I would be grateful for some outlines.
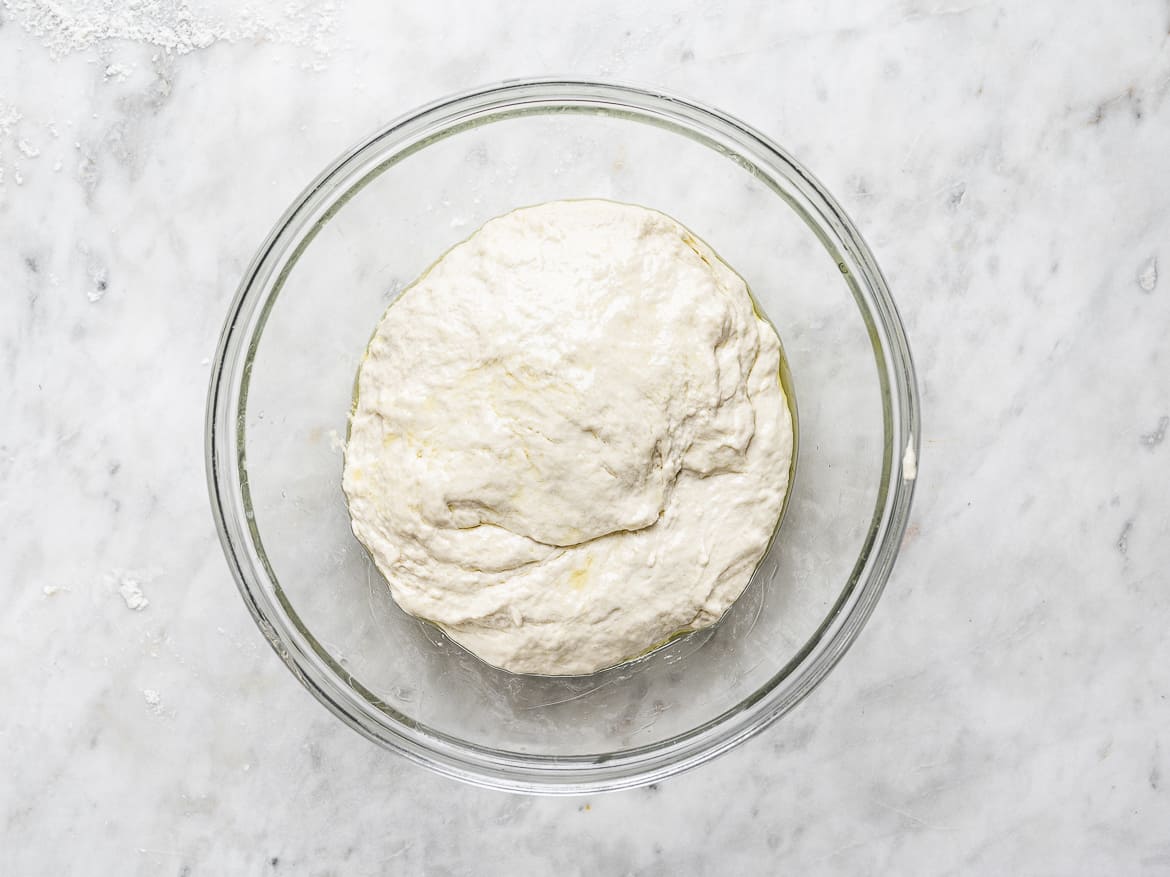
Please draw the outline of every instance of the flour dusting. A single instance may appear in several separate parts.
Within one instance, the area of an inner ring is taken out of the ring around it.
[[[1151,292],[1156,288],[1158,279],[1157,262],[1156,258],[1151,257],[1139,272],[1137,276],[1137,281],[1140,288],[1143,292]]]
[[[132,68],[119,64],[110,64],[105,69],[103,77],[103,81],[115,81],[119,82],[127,80],[132,72]]]
[[[160,693],[156,690],[152,689],[144,689],[142,693],[145,701],[155,715],[162,715],[164,710]]]
[[[0,0],[7,17],[41,40],[43,46],[55,57],[76,53],[111,40],[127,40],[157,47],[169,53],[184,54],[222,42],[268,42],[308,48],[314,58],[306,67],[323,70],[334,47],[335,18],[340,0],[305,0],[280,4],[263,2],[260,9],[227,0],[55,0]]]
[[[141,611],[149,606],[149,601],[145,596],[138,581],[128,576],[123,576],[118,587],[119,592],[129,609],[133,611]]]
[[[7,136],[11,130],[24,116],[17,107],[0,96],[0,136]]]

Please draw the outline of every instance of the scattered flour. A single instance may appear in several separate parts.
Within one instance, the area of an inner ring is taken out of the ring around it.
[[[1159,420],[1155,430],[1150,433],[1141,436],[1141,443],[1148,449],[1153,450],[1165,440],[1170,423],[1170,416],[1162,416]]]
[[[90,303],[94,303],[99,302],[105,295],[109,288],[108,273],[105,268],[99,266],[90,270],[91,287],[87,292],[87,297]]]
[[[110,64],[105,69],[103,77],[104,82],[112,80],[120,82],[126,80],[132,72],[132,68],[119,64]]]
[[[149,600],[145,597],[137,580],[128,576],[122,576],[118,588],[119,592],[129,609],[135,611],[141,611],[149,605]]]
[[[11,130],[24,116],[18,108],[0,96],[0,136],[7,136]]]
[[[50,597],[62,592],[67,592],[71,589],[61,586],[51,585],[47,585],[42,588],[42,591],[45,597]]]
[[[168,53],[184,54],[222,42],[269,42],[307,48],[312,51],[313,61],[305,66],[324,70],[333,48],[336,15],[340,0],[293,0],[284,3],[262,2],[259,9],[230,0],[74,0],[0,0],[7,17],[38,38],[51,55],[58,57],[85,50],[109,40],[127,40],[154,46]],[[117,77],[107,71],[107,79]]]
[[[1158,278],[1157,263],[1156,258],[1150,258],[1144,266],[1137,276],[1137,281],[1140,288],[1145,292],[1152,292],[1156,287]]]
[[[164,709],[160,693],[156,690],[152,689],[144,689],[142,692],[146,703],[155,715],[163,715]]]
[[[23,113],[14,105],[7,101],[4,97],[0,95],[0,149],[2,149],[6,141],[15,136],[15,129],[23,118]],[[0,162],[0,188],[5,185],[5,165]],[[18,172],[14,168],[14,181],[19,183],[23,181]]]

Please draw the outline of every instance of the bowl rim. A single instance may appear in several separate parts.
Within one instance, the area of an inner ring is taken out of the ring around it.
[[[908,522],[917,472],[903,463],[918,456],[920,404],[912,356],[895,303],[872,254],[851,220],[813,175],[770,138],[721,111],[667,91],[633,84],[564,78],[512,79],[438,99],[390,122],[342,154],[300,193],[269,232],[245,272],[228,311],[213,362],[206,405],[205,458],[209,495],[221,546],[245,603],[268,642],[302,684],[337,717],[369,739],[439,773],[484,787],[554,794],[575,794],[645,785],[702,764],[755,735],[789,711],[820,683],[855,640],[888,581]],[[381,702],[332,659],[301,624],[264,555],[248,494],[243,418],[252,360],[266,319],[288,274],[322,225],[371,179],[416,151],[467,128],[524,115],[574,111],[652,124],[712,147],[762,181],[799,214],[837,264],[867,325],[882,395],[884,442],[883,464],[875,510],[856,565],[828,614],[804,646],[757,691],[715,718],[663,741],[610,753],[556,756],[492,749],[431,730]]]

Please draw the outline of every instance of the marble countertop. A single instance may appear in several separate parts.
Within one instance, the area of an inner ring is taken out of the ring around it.
[[[0,658],[7,698],[0,722],[0,868],[4,873],[291,874],[1170,873],[1170,275],[1170,117],[1170,9],[1160,0],[1119,4],[884,0],[878,3],[658,2],[630,12],[630,4],[467,3],[385,4],[347,0],[117,3],[112,0],[0,0],[0,462]],[[464,787],[378,749],[339,723],[302,689],[266,645],[238,597],[214,533],[203,475],[203,410],[209,364],[229,299],[253,250],[304,182],[358,137],[432,97],[511,76],[565,73],[653,83],[719,106],[777,138],[827,183],[867,236],[901,306],[920,372],[924,428],[918,494],[903,552],[878,610],[842,664],[791,715],[717,762],[644,790],[569,799],[532,798]]]

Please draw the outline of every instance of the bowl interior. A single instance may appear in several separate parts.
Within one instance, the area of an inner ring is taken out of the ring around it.
[[[333,705],[340,713],[361,712],[376,737],[391,743],[400,731],[443,748],[554,765],[580,760],[595,763],[658,748],[732,718],[799,671],[804,654],[860,574],[884,505],[890,453],[878,340],[833,249],[751,164],[734,153],[659,123],[612,108],[577,109],[537,106],[489,115],[371,157],[358,170],[327,183],[335,189],[278,269],[256,281],[259,306],[240,347],[235,489],[248,522],[247,538],[265,573],[249,586],[263,589],[323,671],[339,682]],[[355,374],[365,345],[386,306],[437,257],[488,219],[521,206],[560,198],[606,197],[662,210],[691,228],[742,274],[783,340],[799,410],[799,461],[785,522],[747,590],[718,626],[677,641],[640,661],[584,678],[517,677],[489,667],[396,607],[381,576],[352,534],[340,482],[344,436]]]

